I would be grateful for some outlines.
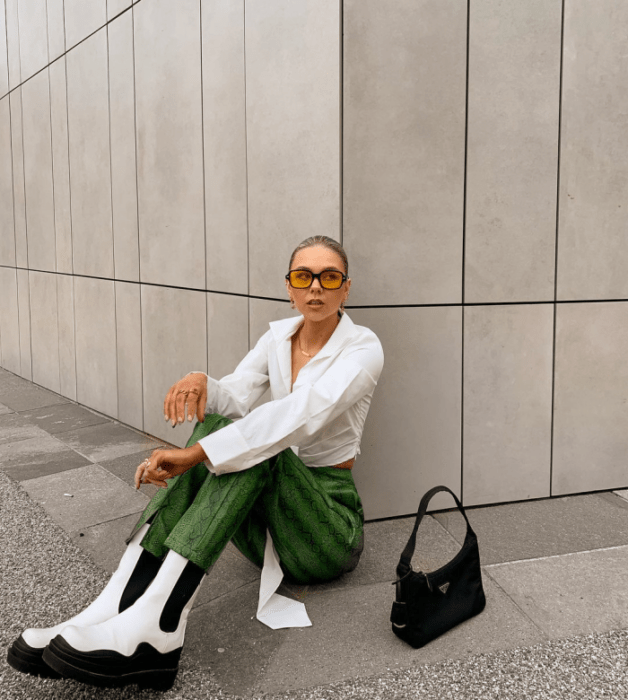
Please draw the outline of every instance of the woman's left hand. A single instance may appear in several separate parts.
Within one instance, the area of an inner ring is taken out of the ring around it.
[[[166,481],[186,471],[207,458],[199,443],[191,447],[182,449],[175,448],[169,449],[158,449],[153,451],[152,455],[138,466],[135,475],[135,487],[139,490],[141,483],[151,483],[161,488],[167,488]]]

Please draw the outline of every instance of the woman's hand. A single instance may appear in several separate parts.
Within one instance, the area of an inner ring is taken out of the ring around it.
[[[138,466],[135,475],[135,487],[139,490],[141,483],[151,483],[161,488],[167,488],[166,481],[186,471],[201,462],[208,458],[199,443],[191,447],[182,449],[175,448],[169,449],[158,449],[153,451],[152,455]]]
[[[164,418],[172,423],[173,428],[177,423],[181,423],[185,420],[186,406],[188,421],[192,421],[195,413],[199,422],[203,422],[205,413],[207,398],[207,376],[202,373],[192,373],[182,378],[171,387],[164,401]]]

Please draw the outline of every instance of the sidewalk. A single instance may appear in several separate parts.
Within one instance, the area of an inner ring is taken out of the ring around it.
[[[226,697],[283,694],[307,698],[306,689],[335,684],[315,697],[367,697],[367,692],[350,690],[363,678],[374,687],[385,677],[400,678],[396,671],[414,673],[426,664],[466,663],[481,654],[487,663],[496,658],[516,658],[524,648],[565,648],[564,639],[628,629],[628,490],[472,509],[467,512],[480,542],[487,607],[482,614],[419,650],[412,649],[393,636],[388,619],[394,591],[391,585],[400,553],[410,533],[413,520],[405,518],[366,524],[365,551],[356,571],[327,585],[284,588],[282,592],[304,601],[313,624],[311,628],[272,631],[254,619],[260,572],[230,545],[206,580],[190,617],[184,654],[185,668],[207,679],[209,689]],[[131,485],[135,468],[160,442],[0,369],[0,469],[25,490],[35,506],[32,518],[49,516],[93,564],[96,572],[113,572],[123,551],[124,540],[153,492],[149,486],[139,492]],[[458,551],[464,535],[464,521],[458,513],[449,510],[427,518],[421,528],[414,568],[428,570],[441,566]],[[2,678],[19,684],[19,675],[6,668],[4,649],[0,663],[0,697],[23,697],[2,694]],[[166,697],[198,697],[185,687],[187,670]],[[38,611],[35,604],[23,613],[25,625],[36,625]],[[57,690],[41,697],[78,697]],[[22,553],[26,562],[38,555],[35,547]],[[119,691],[102,691],[96,697],[122,697]],[[589,660],[592,641],[581,641]],[[626,685],[612,697],[628,697]],[[621,679],[627,680],[625,653]],[[381,697],[398,696],[382,690]]]

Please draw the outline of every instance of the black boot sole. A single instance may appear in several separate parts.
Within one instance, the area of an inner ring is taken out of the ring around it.
[[[102,687],[119,687],[133,684],[137,684],[141,689],[168,690],[174,685],[178,671],[178,664],[181,652],[181,648],[165,654],[160,653],[147,643],[140,644],[132,656],[127,657],[117,652],[106,650],[83,652],[74,649],[60,636],[56,636],[44,651],[43,658],[46,664],[64,677],[69,678],[91,685]]]
[[[21,634],[20,637],[12,644],[7,653],[7,662],[15,670],[31,675],[49,678],[60,678],[59,673],[55,671],[46,664],[43,659],[43,655],[44,649],[34,648],[27,644]]]

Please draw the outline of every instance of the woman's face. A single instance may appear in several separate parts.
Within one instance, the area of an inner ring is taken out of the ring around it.
[[[294,301],[296,307],[306,320],[320,322],[337,315],[341,303],[347,299],[352,280],[347,279],[339,289],[326,289],[321,286],[320,280],[316,278],[312,282],[311,286],[305,289],[293,288],[286,279],[286,287],[289,295]],[[334,251],[322,246],[313,246],[301,250],[296,254],[291,266],[291,270],[305,269],[317,274],[326,270],[334,270],[345,273],[344,265],[341,257]]]

